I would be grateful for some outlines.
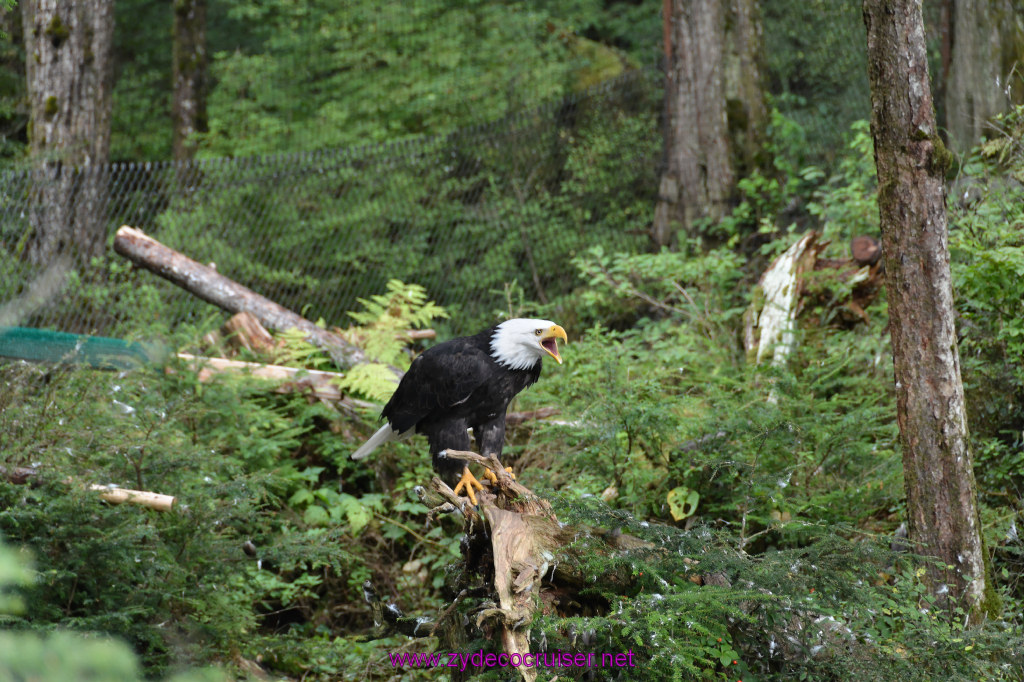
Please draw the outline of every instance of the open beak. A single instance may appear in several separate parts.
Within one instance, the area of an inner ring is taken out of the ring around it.
[[[544,331],[541,337],[540,343],[544,350],[560,364],[562,364],[562,359],[559,354],[558,349],[557,339],[560,338],[566,343],[568,342],[567,335],[564,329],[558,325],[553,325]]]

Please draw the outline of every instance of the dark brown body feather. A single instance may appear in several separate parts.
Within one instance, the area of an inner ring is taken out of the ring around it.
[[[541,372],[542,363],[540,359],[530,368],[514,371],[498,363],[491,354],[491,340],[496,329],[492,328],[473,336],[456,338],[432,347],[415,359],[381,413],[396,433],[405,433],[411,429],[427,437],[435,470],[449,485],[458,480],[464,466],[462,462],[443,458],[438,455],[445,449],[470,450],[471,444],[467,429],[472,427],[480,454],[501,456],[504,440],[506,410],[514,396],[537,381]]]

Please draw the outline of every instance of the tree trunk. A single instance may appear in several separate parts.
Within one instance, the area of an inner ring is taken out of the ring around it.
[[[173,52],[173,102],[172,106],[173,136],[172,148],[174,158],[180,160],[192,158],[196,150],[194,134],[208,131],[206,103],[207,56],[206,47],[206,0],[174,0]]]
[[[114,17],[112,0],[21,0],[26,53],[26,67],[30,116],[29,147],[39,169],[37,205],[33,219],[33,231],[26,244],[26,256],[34,263],[48,263],[61,252],[72,251],[86,258],[102,251],[105,203],[105,166],[109,153],[111,107],[111,63]]]
[[[737,176],[743,176],[766,165],[764,157],[769,114],[763,84],[763,33],[758,0],[730,0],[726,24],[725,87],[730,141],[732,145],[733,167]]]
[[[879,185],[879,203],[894,362],[898,420],[905,473],[910,538],[917,551],[937,557],[946,567],[929,568],[930,589],[944,604],[960,598],[974,623],[983,617],[991,587],[982,542],[955,331],[943,178],[952,158],[938,137],[931,98],[920,0],[865,0],[863,7],[866,27],[872,108],[871,123]]]
[[[654,242],[663,245],[669,244],[677,230],[682,229],[689,235],[695,235],[698,222],[704,219],[715,221],[723,216],[734,185],[734,175],[730,160],[723,62],[725,51],[726,12],[722,0],[672,0],[670,16],[671,55],[666,66],[666,165],[662,175],[652,231]]]
[[[1024,89],[1021,85],[1021,63],[1024,59],[1024,32],[1019,25],[1012,0],[950,0],[948,82],[944,83],[946,126],[950,145],[958,151],[967,151],[985,135],[992,138],[992,131],[985,128],[992,117],[1007,110],[1010,105],[1024,102]]]

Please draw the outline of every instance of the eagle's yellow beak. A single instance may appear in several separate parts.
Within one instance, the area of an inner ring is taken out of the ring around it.
[[[544,350],[556,360],[560,364],[562,364],[562,359],[559,354],[558,350],[557,339],[560,338],[566,343],[568,342],[567,335],[564,329],[558,325],[553,325],[543,332],[540,338],[540,343]]]

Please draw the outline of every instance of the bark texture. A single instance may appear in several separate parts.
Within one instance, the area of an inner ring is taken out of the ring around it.
[[[942,600],[959,597],[975,622],[982,618],[988,580],[981,536],[954,320],[943,178],[951,159],[937,134],[929,84],[920,0],[865,0],[863,5],[867,36],[872,108],[871,123],[879,185],[879,203],[893,350],[898,419],[905,474],[910,538],[919,552],[939,557],[948,568],[929,568],[932,592]]]
[[[947,132],[950,146],[958,151],[965,151],[978,142],[982,136],[992,137],[992,130],[986,130],[990,118],[1007,110],[1011,104],[1024,103],[1024,72],[1024,33],[1012,0],[952,0],[948,4],[949,35],[947,80],[944,88]]]
[[[692,235],[700,219],[716,220],[724,215],[735,181],[730,157],[723,62],[725,54],[726,9],[722,0],[671,0],[670,27],[671,52],[666,67],[666,164],[661,180],[654,220],[652,237],[657,244],[668,244],[679,228]]]
[[[764,166],[766,161],[763,157],[769,116],[763,81],[763,32],[758,0],[729,0],[726,28],[726,64],[725,83],[730,141],[732,145],[733,167],[737,176],[743,176],[757,168]]]
[[[103,214],[105,207],[105,174],[103,168],[109,156],[114,15],[113,0],[21,0],[26,53],[26,65],[31,124],[28,137],[31,152],[40,169],[37,209],[33,218],[33,232],[26,244],[26,255],[34,263],[47,263],[57,254],[70,250],[86,257],[99,253],[103,245]]]
[[[206,100],[207,62],[206,35],[206,19],[207,11],[206,0],[174,0],[173,49],[173,99],[172,110],[173,132],[172,150],[174,158],[179,160],[192,158],[196,152],[195,134],[208,131]]]

